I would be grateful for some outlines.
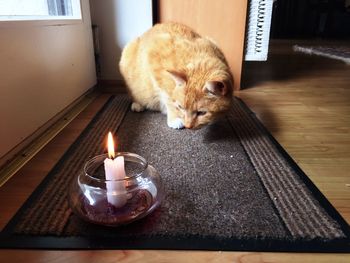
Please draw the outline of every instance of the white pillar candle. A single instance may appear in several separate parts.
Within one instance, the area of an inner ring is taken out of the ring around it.
[[[114,145],[113,138],[110,132],[108,135],[108,150],[109,158],[104,159],[105,177],[106,181],[107,199],[109,203],[118,208],[124,206],[127,201],[127,196],[124,179],[126,177],[124,160],[124,156],[119,156],[113,160],[114,154],[115,156],[114,149]]]

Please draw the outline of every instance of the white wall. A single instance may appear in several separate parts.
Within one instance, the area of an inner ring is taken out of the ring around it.
[[[152,0],[90,0],[92,23],[98,25],[100,30],[101,68],[101,79],[108,80],[116,80],[121,79],[121,77],[117,66],[120,58],[122,48],[131,40],[139,36],[152,26]]]
[[[83,20],[77,23],[45,26],[31,22],[0,22],[0,154],[0,158],[71,103],[89,89],[95,85],[96,81],[92,39],[90,13],[88,0],[82,0]]]

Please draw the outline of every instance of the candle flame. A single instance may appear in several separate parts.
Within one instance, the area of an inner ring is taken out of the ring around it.
[[[113,137],[111,132],[109,132],[108,135],[108,143],[107,141],[108,149],[108,156],[111,160],[112,159],[115,157],[114,142]]]

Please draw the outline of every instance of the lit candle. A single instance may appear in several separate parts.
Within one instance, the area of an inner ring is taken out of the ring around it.
[[[109,132],[108,137],[108,158],[104,159],[105,177],[108,181],[106,182],[107,194],[107,198],[108,202],[118,208],[124,206],[127,200],[126,188],[123,180],[126,176],[124,164],[124,156],[119,156],[114,159],[115,155],[113,137],[111,132]]]

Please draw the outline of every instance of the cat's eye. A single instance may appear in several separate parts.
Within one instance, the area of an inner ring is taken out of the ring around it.
[[[176,103],[176,107],[181,110],[185,110],[184,109],[180,104]]]
[[[208,112],[204,111],[197,111],[196,115],[197,113],[197,116],[203,116]]]

